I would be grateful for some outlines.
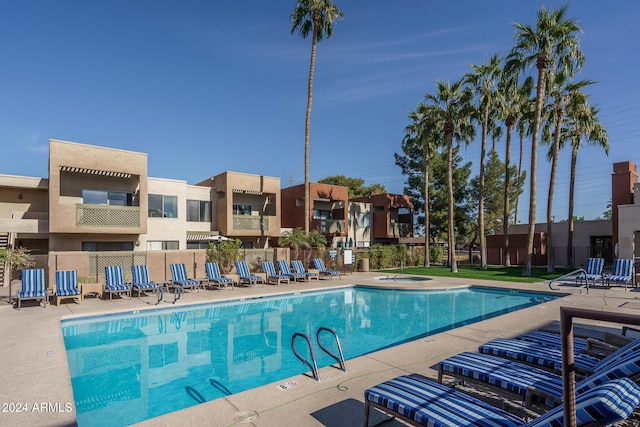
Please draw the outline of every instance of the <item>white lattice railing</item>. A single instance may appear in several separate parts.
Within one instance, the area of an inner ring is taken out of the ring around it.
[[[76,226],[116,227],[135,228],[140,227],[140,208],[137,206],[108,206],[98,205],[76,204]]]

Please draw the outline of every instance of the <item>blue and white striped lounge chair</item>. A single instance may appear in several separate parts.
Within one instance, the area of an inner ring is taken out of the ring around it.
[[[561,347],[561,339],[560,335],[553,333],[544,331],[536,330],[516,336],[515,339],[537,343],[542,346],[560,349]],[[578,337],[574,337],[574,349],[581,352],[585,351],[590,347],[587,339]]]
[[[303,273],[293,272],[290,268],[288,262],[284,260],[277,260],[278,269],[281,274],[286,276],[290,278],[291,280],[296,281],[300,280],[303,281],[307,281],[307,276]]]
[[[131,286],[125,283],[124,273],[122,266],[105,266],[105,292],[108,292],[110,300],[111,302],[113,294],[122,294],[120,293],[128,294],[130,300],[131,296]]]
[[[611,286],[613,284],[623,284],[626,290],[628,284],[632,284],[633,270],[633,261],[630,259],[618,259],[620,258],[614,260],[614,265],[612,274],[605,277],[605,282],[607,286]]]
[[[218,285],[218,287],[224,286],[226,288],[230,283],[232,287],[232,290],[235,283],[233,279],[222,276],[220,271],[219,266],[216,262],[205,262],[205,269],[209,282],[212,282]]]
[[[78,287],[77,270],[63,270],[55,272],[55,286],[56,284],[55,293],[56,305],[59,305],[62,299],[75,299],[78,304],[82,299],[81,293]]]
[[[589,281],[592,281],[595,287],[597,279],[603,281],[603,276],[604,258],[588,258],[587,263],[585,267],[586,274],[580,274],[576,276],[576,285],[589,284]]]
[[[315,268],[319,271],[320,276],[327,276],[331,277],[332,280],[333,276],[337,276],[341,279],[341,273],[337,270],[329,269],[329,270],[326,268],[324,263],[322,259],[320,258],[314,258],[313,260]]]
[[[158,296],[159,289],[159,285],[149,279],[149,274],[147,265],[132,265],[132,283],[133,289],[137,291],[139,299],[143,292],[149,291]]]
[[[235,261],[235,265],[236,269],[239,279],[240,284],[245,283],[252,286],[258,283],[264,284],[263,277],[251,274],[248,266],[246,261]]]
[[[561,372],[562,366],[562,351],[558,348],[543,347],[536,343],[516,339],[498,338],[479,346],[478,352],[515,360],[551,369],[557,372]],[[574,366],[577,372],[583,374],[589,374],[615,362],[629,353],[640,350],[640,337],[601,359],[585,354],[578,350],[574,350]]]
[[[292,260],[292,266],[293,270],[297,273],[301,273],[305,274],[307,281],[311,280],[312,279],[318,280],[319,279],[319,275],[318,273],[308,272],[305,268],[303,262],[300,260]]]
[[[524,397],[526,406],[530,407],[533,401],[540,402],[550,407],[556,406],[562,400],[562,375],[514,361],[480,353],[464,352],[438,362],[438,382],[442,382],[443,376],[448,375],[462,379],[469,379],[495,386]],[[612,363],[599,368],[575,384],[576,393],[580,394],[598,385],[611,380],[625,377],[634,378],[640,374],[640,352],[634,352],[618,359]]]
[[[198,293],[201,286],[202,286],[201,281],[194,279],[188,278],[186,271],[185,263],[176,263],[174,264],[170,264],[170,268],[172,277],[172,285],[177,288],[179,288],[181,292],[185,289],[196,289]]]
[[[21,276],[21,289],[17,295],[17,309],[21,309],[21,301],[34,299],[43,302],[43,308],[46,306],[49,296],[44,277],[44,269],[23,269]]]
[[[415,426],[441,427],[468,426],[499,427],[552,427],[564,425],[564,409],[561,405],[531,421],[526,422],[512,414],[450,387],[444,386],[418,374],[411,374],[398,377],[365,390],[364,395],[365,404],[364,427],[369,427],[370,409],[372,407]],[[576,397],[576,426],[596,425],[607,425],[627,419],[633,412],[640,402],[640,387],[629,379],[625,378],[607,382]]]
[[[266,275],[266,279],[267,283],[271,283],[277,285],[281,283],[289,283],[291,279],[287,276],[282,274],[277,274],[274,265],[272,261],[262,261],[262,269]]]

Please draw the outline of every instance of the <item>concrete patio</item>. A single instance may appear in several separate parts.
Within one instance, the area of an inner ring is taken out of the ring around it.
[[[279,426],[285,423],[292,426],[362,426],[364,410],[363,393],[366,388],[399,375],[416,372],[436,379],[437,373],[432,367],[440,360],[461,351],[476,350],[479,344],[496,337],[508,337],[536,329],[557,327],[560,307],[564,306],[640,315],[640,293],[622,288],[592,288],[589,293],[572,286],[560,286],[565,297],[401,345],[347,361],[348,373],[329,366],[320,370],[322,381],[318,382],[306,375],[301,375],[142,422],[138,426],[230,426],[234,425]],[[8,303],[8,288],[0,288],[0,353],[3,363],[0,385],[0,425],[23,426],[76,426],[74,400],[60,323],[60,318],[155,308],[153,298],[115,299],[111,302],[87,297],[80,305],[68,300],[59,306],[49,305],[44,309],[27,300],[19,312]],[[354,285],[358,284],[389,287],[390,283],[377,280],[381,273],[355,273],[345,275],[340,279],[273,285],[185,293],[176,305],[254,297],[262,295]],[[431,278],[422,282],[392,282],[392,287],[426,289],[472,285],[551,292],[546,283],[525,284],[442,278]],[[599,337],[605,329],[620,331],[619,325],[581,319],[581,332]],[[371,425],[377,424],[388,417],[374,410]],[[282,390],[276,386],[293,380],[298,386]],[[404,425],[395,420],[388,422],[384,426]],[[478,393],[487,393],[478,387]]]

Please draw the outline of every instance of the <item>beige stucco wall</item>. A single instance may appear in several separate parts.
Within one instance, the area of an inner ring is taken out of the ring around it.
[[[634,236],[640,232],[640,204],[635,204],[631,205],[622,205],[618,206],[618,216],[619,220],[618,231],[618,253],[620,258],[633,258],[638,251],[634,251]],[[640,246],[640,242],[638,242],[636,246]]]

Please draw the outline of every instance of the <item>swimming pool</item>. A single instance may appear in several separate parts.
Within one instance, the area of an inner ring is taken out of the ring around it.
[[[473,287],[439,291],[389,290],[356,286],[337,290],[310,292],[244,300],[62,320],[62,326],[74,395],[78,426],[124,426],[310,371],[308,367],[296,358],[291,348],[291,338],[295,332],[302,332],[315,339],[317,329],[322,326],[334,328],[340,339],[345,358],[349,359],[384,348],[555,299],[555,295]],[[335,361],[320,351],[314,342],[314,350],[320,368],[331,364]],[[323,344],[332,349],[336,346],[331,337],[322,335]],[[304,345],[297,345],[299,352],[309,355]]]

